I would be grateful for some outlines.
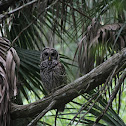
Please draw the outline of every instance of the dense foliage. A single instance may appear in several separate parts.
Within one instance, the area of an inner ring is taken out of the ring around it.
[[[15,49],[20,59],[20,67],[18,70],[18,92],[16,97],[11,100],[17,104],[28,104],[37,100],[41,98],[46,94],[42,86],[39,73],[40,56],[40,52],[44,47],[48,46],[56,48],[60,54],[60,60],[64,65],[66,69],[68,78],[68,83],[73,81],[77,78],[86,74],[96,67],[121,50],[126,47],[126,1],[124,0],[52,0],[9,0],[3,1],[0,2],[0,8],[3,7],[3,9],[0,9],[1,16],[0,17],[0,35],[7,38],[11,42],[9,46],[14,47],[11,50]],[[125,111],[126,83],[125,76],[123,76],[126,72],[125,65],[126,67],[126,61],[121,68],[115,68],[110,74],[105,82],[101,84],[90,92],[82,94],[67,104],[64,112],[59,114],[57,120],[58,126],[63,125],[63,126],[70,125],[92,125],[96,122],[96,125],[105,126],[109,125],[114,126],[125,125],[126,109]],[[38,125],[53,125],[55,117],[55,111],[51,109],[40,121],[39,119]],[[0,54],[6,53],[9,48],[2,48],[8,43],[0,41]],[[113,95],[115,87],[120,81],[122,79],[119,89],[115,92],[117,93],[113,100],[111,99],[112,93]],[[5,58],[0,61],[1,62],[9,62]],[[4,69],[2,65],[0,69]],[[16,71],[14,67],[12,71]],[[103,114],[105,116],[100,116]]]

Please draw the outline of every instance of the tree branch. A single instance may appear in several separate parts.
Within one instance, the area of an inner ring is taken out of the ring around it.
[[[0,14],[0,19],[1,21],[6,18],[10,16],[12,14],[23,9],[24,8],[37,2],[39,0],[34,0],[32,1],[31,1],[15,9],[11,11],[6,13],[7,14],[1,15]]]
[[[53,109],[58,108],[56,107],[62,104],[65,104],[69,102],[75,98],[83,93],[88,92],[105,82],[107,78],[111,72],[115,67],[118,63],[118,67],[117,70],[121,70],[120,71],[126,67],[126,48],[124,48],[121,52],[116,54],[111,57],[106,61],[85,75],[77,79],[73,82],[56,91],[48,96],[44,97],[44,98],[33,103],[31,103],[27,105],[22,105],[12,104],[11,109],[11,117],[14,118],[27,117],[31,117],[43,111],[52,101],[52,99],[57,101],[55,105],[50,109]],[[123,67],[123,68],[120,67],[124,66]],[[120,59],[120,63],[119,61]]]
[[[7,10],[15,1],[18,1],[16,0],[7,0],[5,1],[0,1],[0,13],[2,13],[2,12]]]
[[[51,102],[48,107],[41,112],[37,117],[30,122],[27,126],[34,126],[37,122],[37,121],[43,117],[50,109],[53,109],[51,108],[55,105],[56,101],[55,100]]]

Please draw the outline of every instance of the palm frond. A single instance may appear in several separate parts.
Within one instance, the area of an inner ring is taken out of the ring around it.
[[[0,124],[1,126],[10,125],[10,104],[11,98],[16,96],[17,94],[17,85],[18,87],[17,83],[16,70],[15,72],[16,65],[17,63],[17,68],[19,69],[20,60],[14,48],[10,47],[10,43],[7,39],[3,38],[0,37],[0,109],[1,107],[0,114]]]

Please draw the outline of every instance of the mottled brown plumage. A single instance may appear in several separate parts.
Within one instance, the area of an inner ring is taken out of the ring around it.
[[[59,55],[57,51],[53,48],[46,48],[42,51],[40,59],[41,60],[40,67],[40,74],[43,85],[44,88],[47,93],[48,94],[53,92],[62,87],[66,84],[66,74],[64,66],[60,63],[59,59]],[[64,109],[64,105],[60,105],[62,106],[58,108],[59,111],[63,111]]]

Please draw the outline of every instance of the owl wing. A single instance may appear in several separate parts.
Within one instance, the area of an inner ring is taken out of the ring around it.
[[[58,62],[53,71],[54,71],[54,76],[55,80],[54,78],[56,86],[54,87],[60,88],[64,86],[66,83],[67,85],[67,78],[65,69],[64,65],[59,62]]]
[[[50,78],[52,73],[50,72],[48,72],[48,61],[43,61],[42,63],[41,61],[40,68],[40,76],[42,81],[43,87],[47,94],[49,94],[51,92],[52,80]]]

